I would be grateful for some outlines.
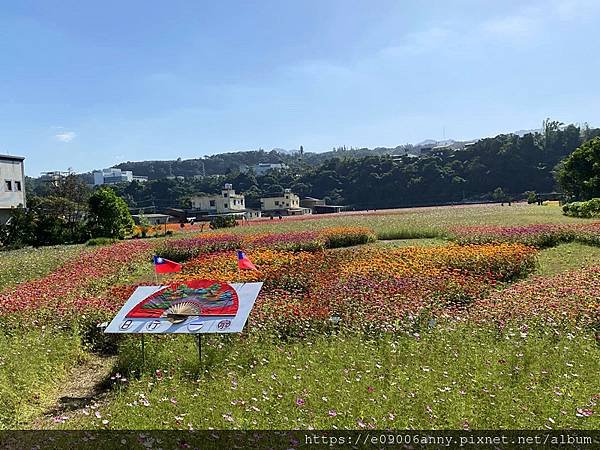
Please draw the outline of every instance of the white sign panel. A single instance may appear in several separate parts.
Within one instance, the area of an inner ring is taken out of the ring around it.
[[[153,334],[172,333],[199,334],[204,333],[236,333],[241,332],[254,305],[263,283],[227,283],[211,280],[196,280],[160,286],[141,286],[137,288],[105,330],[105,333],[149,333]]]

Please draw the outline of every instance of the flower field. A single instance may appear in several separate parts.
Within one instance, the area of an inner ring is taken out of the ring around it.
[[[522,226],[505,227],[491,226],[469,226],[450,228],[448,234],[451,239],[461,244],[472,243],[511,242],[520,243],[540,248],[556,246],[561,243],[574,241],[592,245],[600,246],[600,221],[587,224],[541,224]]]
[[[90,402],[83,410],[51,418],[51,425],[78,428],[345,428],[559,428],[593,428],[600,425],[597,407],[600,390],[596,374],[600,369],[600,262],[588,261],[586,267],[539,276],[538,260],[549,246],[556,261],[564,241],[584,252],[600,240],[600,223],[482,224],[432,224],[446,240],[442,245],[412,246],[373,245],[379,232],[363,225],[355,226],[327,218],[323,227],[314,219],[296,222],[305,229],[270,231],[261,225],[223,232],[193,232],[159,239],[135,239],[99,247],[57,248],[59,259],[0,288],[0,320],[5,331],[0,340],[7,353],[3,358],[25,358],[22,373],[0,358],[0,428],[26,426],[32,418],[39,416],[76,362],[88,352],[104,349],[95,324],[111,318],[139,284],[154,284],[150,257],[155,254],[184,263],[182,271],[163,278],[165,282],[207,278],[233,282],[265,282],[244,332],[238,336],[207,336],[201,366],[192,342],[182,337],[154,337],[147,344],[147,360],[141,365],[139,342],[134,336],[118,339],[113,388],[104,403]],[[238,270],[235,249],[243,249],[259,271]],[[17,258],[30,256],[16,253],[9,273],[16,273]],[[27,357],[33,345],[46,350]],[[55,370],[56,378],[43,375]]]
[[[32,319],[32,312],[41,312],[51,318],[63,319],[67,316],[72,319],[87,312],[106,308],[111,311],[120,306],[100,296],[111,284],[120,279],[136,265],[149,260],[152,252],[152,245],[148,242],[131,241],[91,250],[85,250],[46,276],[39,279],[24,282],[0,292],[0,312],[2,319],[12,318],[17,323],[22,323],[23,315]]]

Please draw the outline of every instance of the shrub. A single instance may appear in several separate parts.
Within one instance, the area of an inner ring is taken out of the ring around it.
[[[98,246],[109,245],[114,243],[117,242],[117,239],[106,237],[98,237],[88,240],[86,243],[87,246]]]
[[[235,217],[231,216],[217,216],[211,220],[210,224],[210,228],[212,229],[229,228],[237,226],[237,221]]]
[[[573,217],[586,218],[600,217],[600,198],[594,198],[584,202],[574,202],[563,205],[563,212],[565,215]]]

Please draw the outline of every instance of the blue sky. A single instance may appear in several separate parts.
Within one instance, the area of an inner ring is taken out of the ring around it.
[[[44,170],[92,170],[128,160],[190,158],[227,151],[303,147],[308,151],[323,151],[335,146],[391,146],[433,138],[469,139],[522,129],[539,128],[544,117],[599,125],[600,95],[597,89],[600,4],[598,0],[488,1],[484,0],[428,1],[375,0],[165,1],[19,1],[0,5],[0,152],[26,156],[26,173],[36,176]]]

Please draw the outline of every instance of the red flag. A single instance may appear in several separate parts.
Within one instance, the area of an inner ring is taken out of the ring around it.
[[[181,271],[182,265],[178,263],[156,256],[154,256],[154,261],[155,269],[156,273],[166,273],[177,272]]]
[[[241,269],[246,269],[250,270],[259,271],[258,270],[254,264],[250,261],[243,251],[238,250],[237,252],[238,258],[238,268]]]

